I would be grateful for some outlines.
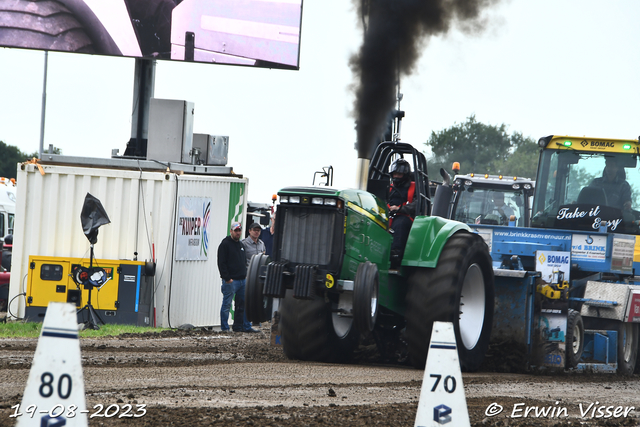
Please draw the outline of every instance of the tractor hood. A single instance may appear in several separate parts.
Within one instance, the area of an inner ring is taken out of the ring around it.
[[[291,205],[298,204],[302,206],[325,205],[332,205],[335,203],[339,208],[341,204],[366,216],[385,228],[388,221],[388,209],[385,202],[372,194],[362,190],[354,189],[341,190],[328,187],[287,187],[280,190],[278,193],[281,205]]]

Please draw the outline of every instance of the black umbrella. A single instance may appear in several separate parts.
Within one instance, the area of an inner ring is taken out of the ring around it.
[[[87,193],[83,206],[81,214],[81,221],[84,233],[91,244],[95,244],[97,242],[98,228],[103,225],[111,223],[106,212],[99,199],[93,196],[89,193]]]
[[[106,324],[99,316],[91,304],[91,292],[94,287],[98,287],[98,289],[109,280],[104,269],[99,267],[93,267],[94,252],[93,245],[97,242],[98,228],[103,225],[111,223],[105,210],[100,201],[89,193],[87,193],[84,202],[81,213],[81,221],[84,233],[91,245],[90,256],[90,264],[89,268],[79,265],[74,268],[73,274],[73,278],[76,283],[81,284],[88,290],[88,295],[87,304],[77,312],[78,314],[86,310],[88,311],[88,319],[85,323],[85,328],[95,329],[99,329],[98,322]]]

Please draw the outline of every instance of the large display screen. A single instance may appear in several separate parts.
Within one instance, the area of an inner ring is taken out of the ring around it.
[[[0,3],[0,46],[9,47],[130,57],[141,57],[184,61],[280,68],[298,69],[302,7],[302,0],[64,0],[50,1],[13,0]]]

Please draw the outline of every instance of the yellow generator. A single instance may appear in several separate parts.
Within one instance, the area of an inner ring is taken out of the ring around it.
[[[78,307],[78,324],[88,321],[89,310],[82,310],[89,302],[89,295],[91,305],[102,321],[113,324],[129,324],[139,326],[153,326],[152,315],[152,303],[154,264],[142,261],[110,260],[93,259],[93,267],[102,267],[110,279],[100,287],[93,287],[90,291],[73,281],[72,272],[79,266],[89,267],[90,263],[88,258],[74,258],[30,256],[26,300],[25,318],[29,321],[43,321],[48,302],[72,302]]]

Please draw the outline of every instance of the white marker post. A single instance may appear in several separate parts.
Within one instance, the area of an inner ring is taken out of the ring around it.
[[[414,426],[419,427],[448,425],[459,427],[470,426],[469,418],[453,326],[451,322],[434,322],[432,332],[416,418]]]
[[[75,305],[68,303],[50,302],[47,309],[21,405],[12,413],[12,417],[17,417],[17,427],[35,426],[39,427],[82,426],[88,425],[82,366],[78,332],[78,325]]]

